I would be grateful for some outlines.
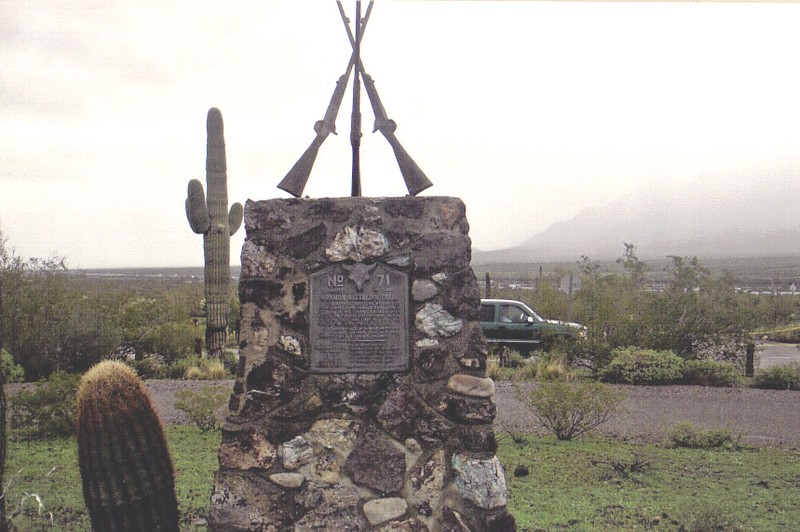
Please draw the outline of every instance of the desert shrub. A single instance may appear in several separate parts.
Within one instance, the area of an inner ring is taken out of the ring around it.
[[[24,382],[25,376],[24,368],[20,365],[14,363],[12,355],[4,349],[0,350],[1,356],[1,369],[5,384],[6,383],[17,383]]]
[[[607,421],[619,411],[621,403],[624,397],[622,393],[603,383],[588,381],[569,382],[562,380],[540,382],[529,394],[527,398],[520,397],[531,405],[534,415],[545,428],[554,433],[559,440],[569,440],[588,432]]]
[[[510,381],[517,380],[517,370],[511,368],[507,368],[497,367],[493,373],[492,379],[496,381]]]
[[[781,365],[759,370],[754,379],[753,386],[759,388],[768,389],[791,390],[800,390],[800,365],[793,364]]]
[[[510,368],[505,368],[500,366],[497,358],[487,358],[487,364],[486,373],[488,377],[496,381],[509,381],[514,379],[517,372],[517,370]]]
[[[628,479],[647,472],[651,469],[652,463],[652,459],[636,452],[633,456],[628,459],[624,458],[611,458],[606,461],[599,460],[598,463],[604,463],[610,467],[610,471],[601,475],[602,480],[610,480],[614,477],[624,479]]]
[[[229,378],[230,376],[224,363],[220,361],[191,356],[177,359],[169,364],[162,361],[160,357],[148,357],[139,361],[128,361],[127,363],[134,368],[142,379],[179,379],[202,380],[217,380]]]
[[[745,378],[737,366],[733,363],[707,360],[690,360],[684,362],[683,369],[683,383],[688,384],[722,387],[736,387],[744,384]]]
[[[53,372],[48,380],[40,382],[33,390],[21,390],[10,399],[11,407],[11,426],[15,429],[20,429],[20,433],[27,438],[41,438],[53,436],[66,436],[74,433],[75,397],[80,376],[68,374],[64,372]]]
[[[177,391],[175,406],[186,413],[194,424],[203,431],[220,428],[220,418],[221,412],[225,407],[230,394],[228,387],[219,385],[204,386],[199,393],[189,389]]]
[[[132,360],[125,362],[135,370],[140,378],[144,380],[157,379],[166,379],[171,378],[170,373],[170,366],[162,361],[157,357],[153,356],[138,360]]]
[[[203,370],[198,366],[189,366],[185,371],[183,378],[190,380],[203,380],[204,376]]]
[[[191,380],[219,380],[227,378],[229,376],[223,363],[217,360],[201,359],[195,364],[187,367],[183,376],[185,378]]]
[[[183,356],[193,353],[195,333],[191,325],[187,323],[181,323],[169,322],[160,325],[151,331],[148,336],[152,352],[164,358],[167,362],[171,362]]]
[[[232,375],[236,375],[238,368],[239,355],[236,351],[228,349],[223,351],[223,356],[222,361],[224,365],[226,372]]]
[[[683,375],[683,360],[671,351],[660,351],[629,347],[612,350],[612,359],[606,367],[599,372],[601,379],[607,382],[617,383],[650,385],[675,383],[680,381]]]
[[[199,367],[202,359],[197,356],[190,356],[177,359],[169,365],[169,379],[183,379],[189,369],[194,366]]]
[[[517,369],[513,370],[513,373],[511,379],[515,381],[527,381],[534,380],[537,375],[537,365],[533,363],[529,363]]]
[[[525,357],[520,352],[505,345],[493,344],[489,344],[489,357],[496,359],[499,366],[505,368],[517,368],[525,365]]]
[[[229,375],[223,362],[219,361],[209,361],[209,363],[205,365],[204,372],[205,370],[206,379],[213,380],[219,380],[227,378]]]
[[[681,423],[669,428],[668,435],[670,440],[674,446],[679,447],[703,449],[710,449],[724,447],[730,447],[734,445],[734,441],[730,429],[705,429],[690,423]]]
[[[731,518],[731,512],[716,505],[706,503],[694,509],[689,516],[688,523],[686,527],[682,529],[688,532],[722,532],[730,530],[739,530],[740,528],[732,523]]]
[[[566,355],[562,353],[553,353],[540,357],[535,366],[535,375],[538,380],[548,381],[555,380],[574,380],[574,372],[570,366]]]
[[[503,367],[512,368],[520,368],[526,365],[525,359],[520,352],[510,349],[504,347],[503,349],[504,353],[502,354],[500,359]]]

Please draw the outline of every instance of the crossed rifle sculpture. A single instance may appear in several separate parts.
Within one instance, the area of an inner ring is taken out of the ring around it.
[[[373,133],[379,130],[391,145],[410,196],[414,196],[431,186],[431,182],[402,146],[395,135],[396,125],[395,121],[388,118],[372,79],[366,72],[360,58],[360,43],[373,7],[374,0],[370,1],[364,19],[360,15],[360,0],[356,3],[356,33],[354,37],[340,0],[336,1],[353,50],[345,72],[338,80],[333,94],[323,119],[316,122],[314,128],[316,135],[311,144],[278,185],[279,188],[297,197],[301,197],[320,147],[330,133],[336,134],[335,123],[350,74],[355,65],[353,108],[353,115],[351,123],[351,143],[353,147],[353,173],[352,196],[361,196],[359,160],[360,132],[360,79],[362,79],[374,113],[375,119]]]

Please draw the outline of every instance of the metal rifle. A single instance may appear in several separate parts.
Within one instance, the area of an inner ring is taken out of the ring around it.
[[[330,133],[337,134],[335,123],[351,71],[357,60],[357,54],[354,49],[349,61],[346,72],[338,79],[332,96],[323,119],[316,122],[314,126],[316,137],[278,185],[279,189],[286,191],[296,197],[301,197],[309,177],[320,147]],[[366,27],[372,6],[371,2],[360,28],[362,35]]]
[[[351,118],[352,172],[351,196],[356,197],[361,196],[360,162],[361,125],[360,98],[361,89],[360,78],[357,71],[355,72],[353,86],[353,102]],[[360,29],[361,7],[361,0],[356,0],[356,31],[355,44],[353,47],[356,58],[356,64],[360,63],[360,53],[361,33]]]
[[[414,196],[433,185],[421,169],[402,146],[394,133],[397,127],[396,122],[388,118],[376,89],[373,79],[367,74],[359,57],[357,57],[356,76],[360,73],[374,113],[375,119],[373,132],[380,131],[390,144],[393,150],[405,183],[410,195]],[[341,4],[341,0],[336,0],[352,46],[356,49],[356,43],[349,26]],[[369,7],[371,9],[372,1]]]

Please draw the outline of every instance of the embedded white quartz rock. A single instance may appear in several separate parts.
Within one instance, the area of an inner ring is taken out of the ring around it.
[[[471,501],[481,508],[488,509],[507,505],[507,487],[504,472],[499,460],[496,456],[489,460],[473,459],[455,452],[451,460],[458,490],[465,498]]]
[[[385,255],[389,250],[389,241],[384,235],[376,231],[363,228],[357,229],[348,226],[336,234],[332,243],[326,250],[326,255],[330,261],[338,262],[349,260],[360,262],[368,258],[380,257]]]
[[[430,337],[440,336],[445,337],[450,337],[460,332],[463,326],[463,320],[453,317],[450,313],[443,309],[441,305],[433,303],[428,303],[416,315],[416,327],[425,334]]]

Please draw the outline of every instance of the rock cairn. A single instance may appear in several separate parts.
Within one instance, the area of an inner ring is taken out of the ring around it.
[[[470,263],[471,251],[464,205],[459,199],[439,197],[413,198],[279,199],[247,203],[245,213],[246,238],[242,252],[242,275],[239,287],[242,309],[239,368],[219,451],[219,467],[212,495],[210,527],[216,530],[319,530],[448,531],[515,530],[514,520],[507,510],[505,473],[495,454],[493,380],[486,378],[486,343],[478,323],[480,294]],[[404,371],[315,371],[311,356],[321,356],[312,336],[313,276],[337,267],[348,269],[356,293],[371,283],[370,272],[396,271],[407,282],[408,306],[399,330],[408,334],[407,365]]]

